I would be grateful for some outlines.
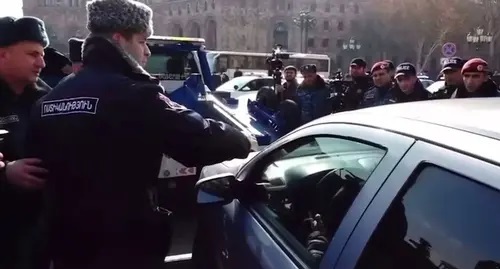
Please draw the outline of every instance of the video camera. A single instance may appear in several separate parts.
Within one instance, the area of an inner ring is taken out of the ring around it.
[[[352,85],[354,81],[348,81],[344,80],[344,75],[341,71],[337,71],[331,78],[328,82],[327,85],[331,93],[333,112],[338,112],[343,111],[345,106],[347,93]]]
[[[282,78],[282,74],[281,70],[283,69],[283,64],[282,59],[289,59],[290,55],[282,52],[282,45],[278,44],[273,49],[271,55],[271,56],[266,59],[266,62],[268,66],[268,76],[272,76],[274,81],[274,85],[281,85]]]

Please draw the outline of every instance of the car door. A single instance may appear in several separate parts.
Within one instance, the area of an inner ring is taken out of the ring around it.
[[[321,255],[313,257],[307,237],[317,228],[310,227],[312,223],[308,217],[319,212],[319,206],[325,213],[336,207],[322,207],[316,195],[327,198],[335,196],[336,187],[328,186],[324,188],[317,185],[329,172],[345,169],[346,173],[354,175],[351,179],[356,178],[356,190],[351,195],[348,202],[342,201],[342,210],[336,210],[337,216],[327,223],[335,228],[324,233],[329,237],[323,244],[340,251],[347,240],[355,224],[381,185],[414,141],[413,139],[379,129],[341,123],[312,126],[288,135],[265,150],[245,166],[237,177],[247,186],[260,190],[248,193],[223,208],[223,213],[212,221],[219,223],[213,233],[217,241],[214,245],[219,259],[220,268],[270,268],[318,268]],[[333,264],[332,256],[326,264]],[[255,193],[255,197],[249,197],[249,193]],[[320,192],[327,188],[330,192]],[[302,228],[300,221],[305,222]]]
[[[499,179],[500,167],[496,164],[431,144],[419,140],[408,152],[380,190],[355,229],[346,246],[335,268],[349,269],[354,268],[358,269],[427,268],[449,269],[458,268],[474,268],[479,269],[500,268],[500,253],[497,246],[500,241],[500,183]],[[499,152],[490,150],[498,147],[498,141],[491,140],[488,144],[490,153]],[[469,139],[471,145],[479,140]]]

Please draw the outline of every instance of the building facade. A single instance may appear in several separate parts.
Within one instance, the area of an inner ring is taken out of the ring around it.
[[[350,59],[362,51],[344,51],[345,43],[352,39],[349,29],[360,18],[365,0],[352,1],[342,0],[186,0],[141,0],[154,10],[155,35],[164,35],[199,37],[205,38],[209,49],[240,51],[267,52],[276,44],[281,44],[290,51],[297,51],[326,54],[332,56],[332,67],[346,67]],[[86,0],[23,0],[23,10],[25,15],[36,16],[45,21],[53,46],[63,51],[67,50],[67,40],[71,37],[84,37],[88,33],[86,29],[86,12],[85,8]],[[309,27],[299,27],[297,22],[300,11],[309,11],[309,20],[316,23],[308,23]]]

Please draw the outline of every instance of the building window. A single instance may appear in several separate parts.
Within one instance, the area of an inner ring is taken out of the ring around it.
[[[168,12],[169,16],[172,16],[173,14],[172,10],[170,8]]]
[[[325,7],[325,12],[330,12],[331,10],[330,3],[327,3]]]
[[[198,13],[199,13],[199,2],[197,2],[195,6],[195,12]]]
[[[314,47],[315,45],[314,39],[313,38],[309,38],[307,42],[307,46],[310,48]]]
[[[342,48],[344,43],[344,40],[342,39],[338,39],[336,43],[336,47],[338,48]]]
[[[215,10],[215,0],[212,0],[211,6],[213,10],[214,8]]]
[[[191,9],[190,4],[187,4],[187,14],[191,14]]]
[[[353,9],[354,7],[354,12],[355,14],[359,14],[359,5],[355,3]]]
[[[317,8],[316,3],[312,3],[310,7],[310,11],[315,12],[316,10],[316,6]]]
[[[179,15],[183,14],[182,13],[181,9],[182,8],[178,7],[178,13],[177,11],[178,15]]]
[[[345,4],[340,4],[339,7],[339,12],[341,13],[345,13]]]
[[[204,3],[204,10],[207,11],[208,9],[208,4],[206,0]]]
[[[324,48],[328,48],[329,46],[329,39],[325,38],[327,39],[323,39],[322,42],[322,47]]]
[[[323,29],[325,30],[329,30],[330,27],[328,26],[330,26],[329,21],[324,21],[323,25]]]
[[[292,9],[292,4],[290,3],[287,4],[287,9],[290,10]]]
[[[343,31],[344,29],[344,22],[343,21],[339,21],[337,27],[338,31]]]

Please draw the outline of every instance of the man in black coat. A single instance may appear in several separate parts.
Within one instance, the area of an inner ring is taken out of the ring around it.
[[[152,10],[140,2],[128,0],[100,0],[87,3],[88,21],[87,27],[91,33],[83,47],[83,69],[61,82],[53,91],[40,101],[34,111],[32,128],[28,139],[30,156],[40,158],[49,171],[47,186],[47,217],[49,221],[50,248],[55,268],[96,268],[161,268],[169,245],[170,230],[165,225],[168,220],[155,201],[157,178],[163,153],[189,167],[208,165],[235,158],[246,158],[250,151],[250,142],[243,133],[223,123],[204,118],[195,112],[171,101],[165,96],[158,80],[150,76],[141,66],[145,65],[150,54],[146,41],[152,33]]]
[[[25,17],[17,19],[10,17],[1,17],[0,22],[0,129],[5,130],[9,133],[2,137],[0,151],[8,165],[0,171],[0,268],[21,268],[25,263],[33,260],[29,253],[35,238],[31,237],[41,202],[41,194],[40,190],[43,186],[45,169],[41,168],[39,159],[24,159],[24,141],[27,131],[30,112],[34,103],[51,89],[38,77],[45,66],[44,57],[44,48],[48,46],[49,42],[42,20],[32,17]]]

